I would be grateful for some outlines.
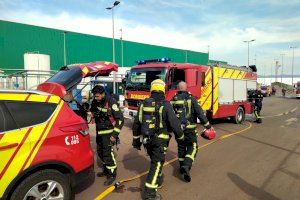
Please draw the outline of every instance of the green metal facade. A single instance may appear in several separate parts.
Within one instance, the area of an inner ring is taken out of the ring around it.
[[[24,67],[24,53],[29,52],[38,52],[42,54],[50,55],[50,65],[52,70],[56,70],[63,66],[64,48],[64,31],[53,29],[4,21],[0,21],[0,68],[23,69]],[[66,35],[67,64],[89,62],[103,60],[108,61],[112,61],[112,39],[98,36],[83,34],[72,32],[68,32]],[[134,65],[136,60],[166,57],[171,58],[172,61],[177,62],[187,62],[201,64],[208,64],[208,54],[199,52],[164,47],[127,41],[123,41],[123,46],[124,66],[130,66]],[[121,41],[117,39],[115,41],[116,62],[121,66]]]

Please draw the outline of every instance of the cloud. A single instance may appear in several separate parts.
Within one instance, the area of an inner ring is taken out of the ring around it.
[[[199,6],[203,6],[204,11],[209,9],[219,1],[214,1],[208,7],[208,1],[202,0],[198,5],[193,5],[193,1],[179,1],[167,2],[159,0],[151,0],[147,1],[139,1],[140,4],[135,4],[125,0],[121,9],[116,12],[115,30],[115,37],[120,38],[119,28],[123,28],[123,37],[125,40],[197,51],[207,52],[208,44],[210,47],[210,55],[212,59],[224,60],[237,65],[245,65],[247,62],[247,45],[242,41],[252,39],[257,39],[251,45],[250,59],[253,64],[254,54],[257,54],[257,63],[261,65],[273,62],[274,58],[280,58],[279,55],[284,49],[286,52],[286,59],[291,59],[291,52],[288,48],[289,44],[294,44],[300,48],[300,16],[296,16],[287,18],[273,17],[249,17],[245,14],[237,15],[238,11],[225,13],[219,12],[217,8],[208,12],[199,14],[197,19],[192,17],[199,11]],[[15,5],[15,1],[9,1],[3,0],[8,3],[0,4],[0,11],[4,6],[7,10],[0,13],[0,19],[72,31],[108,37],[112,35],[111,15],[106,13],[93,14],[81,12],[74,12],[81,9],[77,8],[73,11],[66,9],[59,9],[54,13],[36,9],[29,10],[24,7],[12,9],[8,6]],[[300,51],[295,51],[296,63],[299,66]],[[108,3],[101,0],[97,2],[103,11],[102,7]],[[182,13],[177,12],[178,6],[182,7]],[[185,13],[186,10],[193,10],[192,14]],[[278,4],[278,2],[269,0],[273,4]],[[300,68],[295,68],[299,74],[300,74]],[[150,7],[151,3],[155,4],[154,8]],[[167,11],[162,13],[166,8],[170,8]],[[90,1],[88,7],[92,6]],[[82,1],[79,5],[83,6]],[[183,19],[188,16],[189,18]]]

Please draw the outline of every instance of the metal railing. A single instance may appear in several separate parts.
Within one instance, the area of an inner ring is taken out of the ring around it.
[[[24,90],[35,89],[40,83],[44,82],[53,75],[56,71],[52,70],[48,71],[34,70],[14,69],[2,69],[4,68],[0,69],[1,73],[0,74],[0,89],[5,89]]]

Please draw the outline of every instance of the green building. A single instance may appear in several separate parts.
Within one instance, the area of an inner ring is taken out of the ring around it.
[[[45,54],[50,56],[50,70],[56,70],[63,66],[64,62],[64,41],[65,39],[66,51],[66,56],[67,64],[80,63],[105,60],[103,61],[112,61],[112,39],[110,38],[72,32],[66,32],[62,30],[53,29],[29,25],[4,21],[0,21],[0,69],[24,69],[24,54],[27,52],[37,52],[40,54]],[[204,53],[180,49],[170,48],[165,47],[139,43],[128,41],[121,41],[118,39],[115,40],[116,64],[122,65],[121,60],[122,55],[121,48],[121,42],[123,45],[123,66],[131,67],[137,60],[158,58],[165,57],[171,58],[172,61],[177,62],[185,62],[201,64],[208,64],[208,54]]]

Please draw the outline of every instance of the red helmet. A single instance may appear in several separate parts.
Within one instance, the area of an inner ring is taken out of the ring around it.
[[[208,129],[203,130],[201,136],[206,139],[210,140],[214,139],[216,135],[216,131],[212,128]]]

